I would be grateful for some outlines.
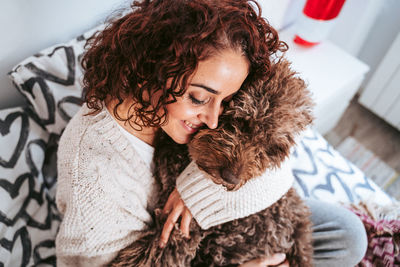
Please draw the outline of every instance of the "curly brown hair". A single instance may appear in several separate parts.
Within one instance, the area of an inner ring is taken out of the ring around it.
[[[190,75],[194,73],[199,62],[206,59],[222,49],[230,48],[238,51],[247,57],[250,64],[249,73],[243,86],[266,78],[271,65],[271,56],[279,51],[286,51],[287,45],[279,39],[277,33],[261,15],[261,9],[256,1],[235,0],[144,0],[133,2],[129,13],[112,21],[102,30],[89,39],[87,44],[89,48],[83,58],[82,65],[85,71],[83,80],[85,91],[85,100],[88,107],[95,113],[102,109],[103,101],[110,98],[119,100],[113,111],[116,119],[128,121],[131,127],[156,127],[166,122],[167,116],[166,105],[173,102],[185,93]],[[139,105],[132,104],[129,110],[135,112],[123,119],[116,110],[128,95]],[[158,91],[162,92],[157,104],[148,97]]]

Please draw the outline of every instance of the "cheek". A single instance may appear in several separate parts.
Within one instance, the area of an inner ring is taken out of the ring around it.
[[[178,101],[176,102],[171,104],[167,106],[168,115],[169,119],[182,120],[188,119],[194,117],[197,113],[195,109],[188,104],[181,102],[183,101]]]

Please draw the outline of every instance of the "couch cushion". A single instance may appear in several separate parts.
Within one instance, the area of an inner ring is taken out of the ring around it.
[[[310,198],[335,203],[347,204],[352,203],[357,203],[360,201],[371,200],[376,203],[382,205],[389,205],[396,201],[387,194],[375,183],[363,173],[360,169],[345,158],[337,151],[315,130],[308,129],[304,134],[302,139],[298,142],[291,155],[292,172],[295,178],[295,187],[303,198]]]
[[[55,262],[54,238],[58,228],[60,220],[54,201],[54,194],[56,178],[51,172],[43,170],[44,162],[50,157],[47,144],[52,139],[50,134],[29,114],[33,114],[29,108],[11,108],[0,111],[0,231],[0,266],[31,266],[40,263],[51,263]]]
[[[9,74],[10,77],[17,88],[26,98],[32,106],[42,125],[51,133],[60,134],[65,127],[70,118],[75,114],[82,103],[82,86],[81,81],[83,72],[80,64],[85,44],[87,39],[104,26],[102,25],[66,43],[53,46],[43,50],[39,53],[33,56],[27,58],[17,65]]]

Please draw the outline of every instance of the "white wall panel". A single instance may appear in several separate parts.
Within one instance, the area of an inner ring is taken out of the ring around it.
[[[400,52],[400,33],[399,33],[385,56],[378,67],[364,91],[363,91],[359,100],[361,104],[362,104],[394,126],[400,129]]]

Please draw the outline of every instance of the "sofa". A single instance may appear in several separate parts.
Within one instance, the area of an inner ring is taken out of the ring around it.
[[[82,70],[80,63],[86,40],[103,26],[100,26],[65,43],[55,45],[25,59],[11,70],[9,76],[16,88],[26,99],[26,103],[22,106],[0,110],[0,224],[0,266],[56,266],[55,245],[55,238],[62,218],[55,204],[57,180],[57,148],[59,138],[68,122],[82,104]],[[310,128],[304,134],[291,153],[292,170],[295,178],[295,186],[301,196],[343,205],[356,204],[361,201],[372,201],[379,205],[393,204],[394,200],[354,165],[342,156],[314,129]]]

